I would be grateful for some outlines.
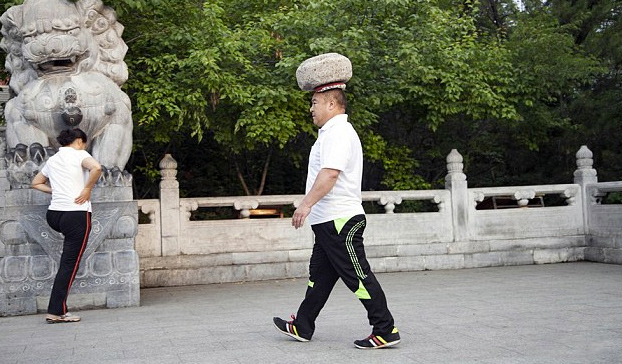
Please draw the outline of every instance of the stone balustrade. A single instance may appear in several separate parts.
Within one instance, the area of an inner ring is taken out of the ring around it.
[[[577,154],[577,169],[571,184],[469,188],[463,169],[462,156],[454,149],[447,157],[447,172],[445,189],[408,191],[367,191],[362,193],[362,201],[384,206],[384,213],[368,213],[365,240],[368,257],[376,272],[467,268],[509,265],[550,263],[586,260],[622,264],[622,205],[599,203],[607,193],[622,192],[622,182],[598,183],[590,150],[583,145]],[[159,165],[162,169],[161,199],[155,200],[139,200],[138,205],[148,223],[139,224],[136,249],[140,257],[141,286],[150,287],[302,277],[307,276],[307,266],[313,243],[313,234],[309,226],[295,230],[289,218],[254,218],[253,212],[264,207],[294,209],[303,195],[247,196],[180,198],[176,177],[176,161],[168,154]],[[191,217],[195,211],[213,208],[229,208],[237,212],[235,218],[220,220],[198,220]],[[515,201],[515,205],[500,209],[482,209],[482,202],[491,198],[503,198]],[[407,208],[399,210],[406,201],[422,201],[434,207],[427,212],[408,212]],[[534,199],[546,200],[551,195],[562,203],[535,208]]]

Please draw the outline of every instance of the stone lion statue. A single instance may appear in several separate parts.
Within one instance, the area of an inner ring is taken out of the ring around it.
[[[2,38],[0,46],[7,54],[5,67],[11,73],[10,88],[16,96],[6,103],[5,110],[7,146],[9,150],[20,144],[30,146],[37,143],[43,147],[59,148],[56,137],[62,129],[78,127],[85,131],[90,139],[88,149],[104,167],[124,169],[132,148],[132,130],[131,105],[129,97],[119,88],[128,78],[127,66],[123,60],[128,47],[121,38],[123,26],[116,21],[116,13],[98,0],[25,0],[23,5],[13,6],[0,17]]]

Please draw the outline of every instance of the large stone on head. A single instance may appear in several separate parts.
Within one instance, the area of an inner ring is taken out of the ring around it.
[[[350,60],[346,57],[338,53],[325,53],[308,59],[301,63],[296,72],[296,76],[298,84],[301,90],[306,91],[310,91],[321,92],[337,88],[345,89],[345,84],[349,81],[352,76],[352,66]]]

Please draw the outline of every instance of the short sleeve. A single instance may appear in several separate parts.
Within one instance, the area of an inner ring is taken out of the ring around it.
[[[44,165],[40,171],[46,178],[49,178],[49,170],[47,162],[45,165],[44,163]]]
[[[81,150],[78,156],[79,158],[80,164],[84,159],[92,157],[87,151],[83,150]]]
[[[321,168],[329,168],[344,171],[348,164],[351,154],[351,142],[349,133],[339,132],[337,131],[329,133],[324,140],[321,147]]]

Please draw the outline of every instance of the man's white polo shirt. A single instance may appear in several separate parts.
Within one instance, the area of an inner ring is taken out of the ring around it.
[[[349,122],[347,113],[335,116],[325,123],[323,127],[319,129],[318,137],[310,152],[306,188],[306,193],[308,193],[321,169],[328,168],[339,170],[339,176],[333,189],[314,205],[308,218],[309,224],[314,225],[341,218],[350,217],[364,213],[361,197],[361,189],[363,161],[362,147],[357,133]]]

